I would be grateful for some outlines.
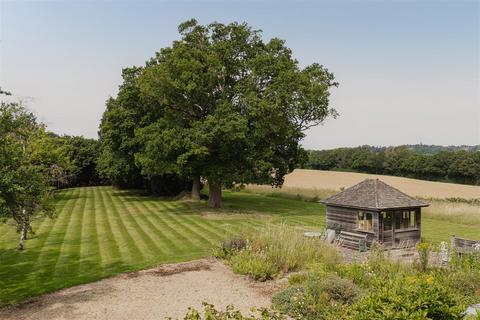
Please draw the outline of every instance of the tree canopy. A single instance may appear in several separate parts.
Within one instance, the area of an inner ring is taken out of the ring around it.
[[[317,63],[301,68],[284,41],[276,38],[264,42],[261,32],[243,23],[199,25],[196,20],[189,20],[178,26],[181,38],[168,47],[162,49],[141,68],[132,68],[124,70],[124,82],[117,97],[108,101],[100,130],[103,149],[101,162],[105,163],[103,171],[129,172],[128,177],[132,178],[134,172],[146,177],[172,174],[198,181],[201,177],[209,183],[209,204],[215,207],[221,205],[221,188],[236,183],[269,183],[276,187],[282,184],[284,175],[295,168],[304,159],[305,154],[300,145],[305,130],[324,121],[329,116],[336,116],[335,110],[329,107],[329,90],[336,85],[333,74]]]
[[[0,107],[0,217],[7,218],[12,218],[15,222],[20,235],[19,249],[23,249],[28,232],[32,231],[31,220],[37,214],[42,212],[48,215],[53,214],[53,207],[51,203],[50,180],[53,176],[52,168],[49,162],[55,155],[51,156],[45,161],[39,161],[39,149],[35,147],[38,143],[44,145],[47,137],[43,127],[37,123],[35,117],[19,104],[1,102]]]

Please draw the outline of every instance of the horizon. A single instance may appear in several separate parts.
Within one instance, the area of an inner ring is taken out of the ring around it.
[[[179,23],[194,16],[200,23],[246,21],[253,29],[263,29],[263,39],[278,37],[285,40],[301,67],[318,61],[334,73],[340,86],[331,91],[331,106],[339,111],[340,116],[310,130],[302,143],[305,149],[325,150],[340,147],[413,145],[464,146],[480,145],[479,46],[479,2],[400,3],[382,2],[300,2],[220,3],[203,1],[199,3],[150,2],[146,3],[102,2],[34,3],[1,2],[1,61],[0,84],[4,90],[12,92],[15,99],[25,99],[27,105],[50,130],[58,134],[75,135],[95,138],[108,96],[115,96],[121,81],[121,69],[133,65],[141,66],[161,48],[170,45],[178,36],[176,29]]]

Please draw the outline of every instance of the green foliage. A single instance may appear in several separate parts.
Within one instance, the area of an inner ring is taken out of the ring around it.
[[[345,313],[348,308],[347,304],[353,304],[360,296],[362,291],[350,280],[341,278],[333,274],[329,274],[322,278],[311,277],[301,284],[289,287],[273,296],[272,301],[274,308],[296,319],[335,319],[340,317]]]
[[[451,260],[451,264],[454,268],[458,269],[467,270],[480,270],[480,253],[478,250],[477,252],[473,252],[469,253],[459,254],[455,252],[452,255]]]
[[[454,294],[448,287],[442,285],[440,281],[436,280],[434,275],[428,275],[410,276],[405,278],[392,275],[391,279],[375,281],[365,297],[360,300],[353,308],[352,315],[354,319],[419,319],[462,319],[466,305],[459,296]]]
[[[449,270],[431,268],[426,272],[420,272],[408,265],[400,264],[390,260],[378,249],[365,263],[342,264],[337,266],[335,274],[327,273],[323,267],[310,269],[301,279],[290,287],[274,296],[273,302],[276,309],[286,313],[296,319],[426,319],[463,319],[463,313],[468,304],[480,301],[479,270],[463,270],[453,267]]]
[[[226,311],[220,311],[216,309],[213,305],[207,303],[203,303],[204,307],[203,314],[194,309],[190,308],[187,314],[183,319],[186,320],[247,320],[282,320],[286,318],[279,314],[264,308],[258,310],[254,310],[254,315],[245,316],[241,312],[237,310],[232,306],[227,306]]]
[[[461,150],[444,150],[432,153],[419,153],[409,146],[405,146],[382,148],[377,148],[366,146],[354,148],[340,148],[329,150],[315,151],[313,150],[308,152],[308,161],[305,168],[328,170],[351,171],[401,176],[428,180],[445,181],[468,184],[480,184],[480,152],[474,148],[470,151]]]
[[[326,267],[332,267],[338,263],[341,259],[337,251],[333,248],[316,239],[305,238],[302,233],[297,231],[286,225],[268,225],[261,230],[247,236],[247,242],[245,248],[239,251],[235,251],[227,258],[234,271],[241,274],[247,274],[258,280],[267,280],[286,273],[300,269],[315,261],[322,261]]]
[[[355,285],[350,279],[345,279],[333,274],[331,274],[320,280],[318,282],[320,289],[327,294],[329,300],[340,303],[345,304],[351,304],[357,301],[361,294],[362,294],[362,290]]]
[[[110,98],[106,104],[106,110],[103,114],[99,130],[99,134],[101,145],[101,149],[97,167],[99,173],[101,177],[120,187],[132,187],[136,188],[143,187],[143,179],[140,174],[140,170],[135,164],[135,152],[139,151],[139,146],[135,139],[135,129],[141,126],[150,115],[140,102],[140,95],[137,83],[141,68],[133,67],[131,68],[125,68],[122,73],[123,81],[116,98]]]
[[[15,223],[20,234],[19,249],[24,249],[24,242],[32,231],[31,223],[34,217],[40,213],[44,213],[51,216],[53,212],[51,192],[49,185],[56,178],[62,163],[65,159],[60,159],[62,155],[54,148],[50,137],[45,131],[43,126],[38,124],[33,114],[29,112],[21,105],[17,103],[7,103],[1,102],[0,107],[0,218],[11,218]]]
[[[247,244],[247,239],[242,235],[236,235],[232,237],[228,237],[223,241],[219,247],[214,248],[214,256],[221,259],[227,259],[245,248]]]
[[[443,280],[445,284],[460,295],[466,298],[468,302],[472,303],[476,303],[480,302],[480,269],[465,270],[452,268],[453,269],[446,271],[443,276]]]
[[[427,242],[421,242],[417,244],[416,245],[416,249],[419,256],[419,264],[420,270],[424,272],[427,270],[429,263],[429,257],[432,250],[432,244],[431,244]]]
[[[279,267],[274,264],[269,256],[265,252],[259,251],[250,252],[252,251],[243,250],[230,257],[229,262],[232,268],[235,273],[243,274],[251,276],[254,280],[265,281],[274,278],[279,272]]]
[[[93,139],[89,139],[79,136],[65,136],[58,139],[62,139],[64,146],[66,155],[73,165],[74,167],[73,174],[68,183],[68,187],[77,186],[82,186],[99,185],[103,183],[97,172],[97,166],[100,150],[100,141]]]

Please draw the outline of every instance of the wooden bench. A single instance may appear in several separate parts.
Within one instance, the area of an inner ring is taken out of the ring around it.
[[[451,249],[455,251],[460,254],[467,253],[473,253],[477,252],[480,253],[480,240],[471,240],[452,236],[451,241]]]
[[[348,248],[361,251],[365,251],[368,249],[367,246],[367,235],[365,234],[356,233],[343,231],[340,231],[338,244],[342,246]]]

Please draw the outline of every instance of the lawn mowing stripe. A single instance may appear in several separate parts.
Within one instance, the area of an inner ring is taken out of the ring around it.
[[[183,220],[181,221],[170,213],[170,209],[163,205],[164,201],[160,201],[150,198],[150,201],[143,201],[143,205],[147,206],[152,213],[154,218],[168,228],[171,234],[175,236],[174,240],[178,243],[182,243],[183,248],[187,248],[192,247],[200,251],[203,247],[203,244],[198,242],[198,239],[192,240],[192,237],[187,237],[186,235],[190,231],[185,226]],[[156,202],[158,201],[158,205]]]
[[[36,283],[32,281],[38,274],[31,271],[35,270],[38,271],[38,259],[40,255],[43,244],[46,240],[53,226],[53,221],[49,218],[44,218],[40,225],[37,228],[35,238],[26,241],[26,251],[20,252],[15,249],[5,250],[5,252],[12,253],[8,259],[1,259],[0,268],[0,287],[5,295],[10,299],[13,299],[22,292],[22,288],[27,287],[27,288]],[[62,203],[60,197],[56,206],[57,210],[62,208],[66,202]],[[15,265],[16,272],[13,276],[8,266],[11,266]],[[32,246],[32,241],[36,242],[37,246]],[[13,260],[8,263],[9,258]],[[21,286],[17,285],[21,282]],[[62,199],[65,198],[63,194]]]
[[[137,264],[144,261],[145,257],[141,250],[137,245],[136,240],[132,237],[131,233],[126,226],[126,222],[124,221],[128,218],[118,212],[111,190],[113,189],[108,190],[102,189],[102,198],[105,193],[105,197],[107,200],[106,204],[109,205],[107,211],[111,212],[115,217],[116,229],[120,234],[123,241],[121,245],[120,244],[120,249],[126,249],[127,256],[125,258],[133,265]],[[129,215],[126,212],[125,215]]]
[[[154,230],[149,227],[145,222],[143,218],[143,213],[139,210],[132,211],[130,207],[125,204],[126,200],[125,196],[115,196],[118,201],[114,201],[114,205],[118,208],[120,206],[123,210],[124,215],[128,218],[128,223],[134,228],[130,228],[135,239],[141,239],[144,243],[145,253],[150,253],[147,255],[153,258],[159,255],[164,255],[165,251],[161,248],[158,245],[151,237],[150,234],[154,234]],[[143,221],[138,221],[141,219]]]
[[[215,243],[224,238],[225,230],[216,226],[212,226],[208,220],[198,215],[182,214],[181,217],[188,221],[192,226],[197,228],[197,229],[201,230],[201,233],[206,235],[210,239],[210,243]],[[177,208],[171,208],[176,212],[181,212],[180,208],[177,205]],[[172,205],[170,202],[166,202],[166,205],[172,207]]]
[[[189,251],[193,248],[199,251],[202,247],[198,245],[198,243],[193,241],[189,238],[182,232],[178,231],[179,227],[183,227],[176,221],[171,221],[174,219],[170,219],[168,215],[168,209],[164,208],[159,208],[151,203],[154,200],[145,201],[145,200],[139,203],[146,208],[151,213],[151,217],[157,222],[161,224],[162,227],[166,228],[168,232],[164,232],[166,236],[169,240],[168,241],[174,245],[174,247],[178,248],[177,254],[186,250]],[[171,222],[174,222],[173,227]],[[179,246],[180,243],[183,246]]]
[[[231,223],[228,230],[226,235],[236,235],[245,230],[258,229],[264,227],[266,223],[263,221],[251,221],[247,220],[245,221],[234,221],[234,223]]]
[[[150,201],[151,204],[161,211],[165,212],[164,217],[169,219],[176,224],[176,229],[180,228],[185,232],[183,233],[192,236],[189,238],[182,234],[182,238],[186,239],[189,243],[195,243],[195,247],[199,249],[199,250],[203,250],[205,245],[209,244],[209,240],[205,238],[202,234],[198,233],[198,230],[192,229],[188,224],[183,217],[179,217],[174,210],[166,205],[165,201],[160,202],[158,201]]]
[[[81,189],[70,189],[72,190],[65,191],[66,201],[60,210],[57,209],[57,215],[51,224],[47,234],[45,235],[45,239],[38,251],[38,256],[35,262],[35,271],[34,282],[39,283],[43,286],[47,287],[52,283],[47,283],[45,279],[50,279],[60,255],[60,250],[57,249],[62,245],[66,232],[66,228],[70,220],[71,214],[70,209],[76,205],[81,192]]]
[[[113,191],[110,187],[100,187],[99,190],[99,196],[103,214],[106,218],[106,225],[111,236],[114,240],[116,250],[120,259],[121,260],[116,261],[116,259],[105,268],[110,269],[109,265],[115,268],[115,264],[121,263],[127,266],[134,261],[132,253],[136,250],[130,247],[131,243],[126,238],[127,231],[125,231],[125,227],[122,228],[122,222],[119,216],[112,210],[112,206],[110,198],[105,194],[107,194]],[[105,274],[108,274],[108,270],[105,270]]]
[[[195,225],[192,225],[192,221],[189,220],[186,215],[178,215],[179,210],[169,205],[168,201],[162,201],[161,205],[165,208],[166,215],[176,221],[184,227],[188,232],[197,237],[197,239],[201,241],[201,243],[209,245],[212,241],[205,235],[205,231],[203,231]],[[155,205],[161,204],[157,202],[153,202],[154,206]]]
[[[157,240],[156,244],[157,243],[162,245],[162,249],[166,254],[171,255],[177,253],[180,249],[173,240],[166,235],[164,230],[159,229],[152,221],[152,216],[156,214],[145,206],[142,202],[138,200],[138,197],[131,197],[131,205],[138,211],[143,213],[139,215],[144,222],[150,228],[148,229],[154,231],[150,233],[155,236]]]
[[[87,198],[86,188],[81,188],[81,193],[80,198],[76,203],[69,216],[69,222],[66,228],[65,236],[60,249],[60,254],[55,266],[55,272],[53,273],[53,277],[58,280],[60,278],[66,278],[70,276],[74,277],[78,274],[78,270],[80,261],[80,251],[82,235],[83,219]]]
[[[102,260],[100,253],[99,241],[98,237],[96,221],[95,203],[94,192],[94,187],[87,187],[87,203],[85,209],[85,216],[83,220],[82,233],[80,252],[80,256],[79,277],[91,274],[97,274],[101,272]]]
[[[224,238],[225,228],[219,226],[219,224],[224,222],[224,220],[211,220],[203,216],[194,211],[189,207],[189,211],[191,211],[189,218],[197,220],[203,227],[209,230],[209,232],[214,234],[216,239],[220,236],[222,238]],[[220,232],[223,235],[219,235]]]
[[[110,221],[111,218],[106,209],[102,195],[102,187],[96,187],[94,190],[95,210],[98,211],[95,222],[99,228],[101,238],[98,239],[102,264],[102,276],[109,274],[110,269],[114,269],[116,265],[124,262],[122,254],[120,250],[117,238],[113,233],[112,229],[112,225]]]

